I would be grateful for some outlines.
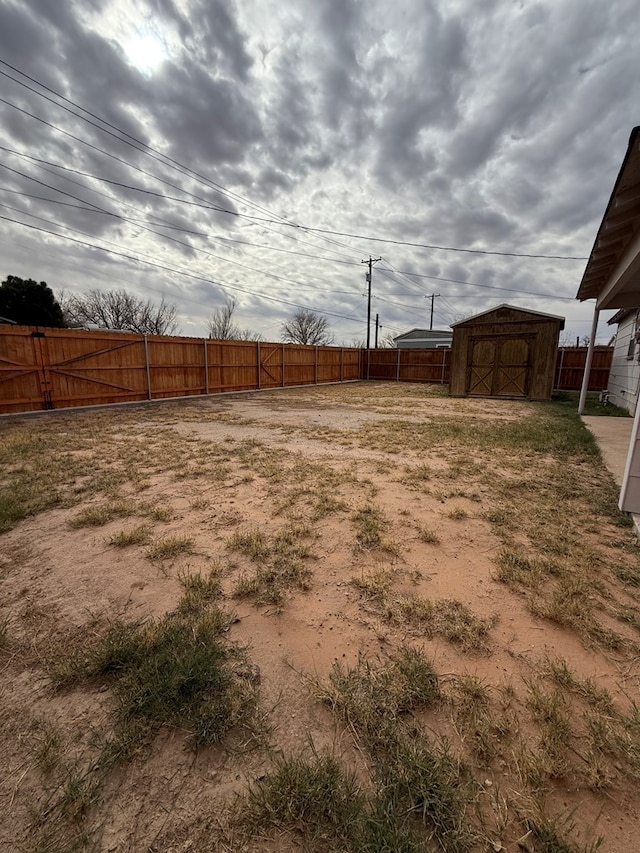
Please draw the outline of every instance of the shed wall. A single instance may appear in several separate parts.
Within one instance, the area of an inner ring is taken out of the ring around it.
[[[561,324],[561,320],[554,320],[524,318],[520,312],[508,312],[501,310],[499,319],[489,314],[481,317],[478,322],[469,321],[455,327],[452,349],[450,392],[454,396],[466,396],[468,392],[470,355],[474,341],[479,339],[492,340],[501,342],[507,339],[526,338],[529,342],[529,357],[527,393],[522,396],[534,400],[543,400],[551,398]]]

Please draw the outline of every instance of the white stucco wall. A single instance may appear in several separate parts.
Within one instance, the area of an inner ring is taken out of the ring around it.
[[[635,312],[624,318],[618,326],[608,386],[609,398],[612,403],[626,409],[633,415],[636,408],[640,378],[640,364],[638,360],[640,353],[640,343],[636,343],[634,357],[628,358],[630,341],[640,327],[640,312]]]

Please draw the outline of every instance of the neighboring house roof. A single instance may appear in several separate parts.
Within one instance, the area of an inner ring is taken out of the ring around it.
[[[636,309],[632,308],[623,308],[616,312],[607,322],[608,325],[617,325],[621,323],[630,315],[636,313]]]
[[[17,325],[16,321],[15,321],[11,319],[0,316],[0,323]]]
[[[408,332],[404,333],[393,338],[394,341],[428,338],[438,339],[439,338],[448,339],[452,337],[452,331],[448,330],[430,330],[414,328]]]
[[[596,237],[576,298],[582,301],[593,298],[598,300],[597,309],[639,307],[640,275],[640,126],[632,129],[627,150]]]
[[[545,319],[551,319],[561,321],[562,325],[561,328],[564,328],[565,318],[558,315],[554,315],[546,313],[523,308],[506,303],[502,303],[483,312],[474,315],[452,324],[452,329],[458,326],[480,318],[493,313],[501,309],[507,309],[518,312],[525,315],[529,315],[541,317]]]

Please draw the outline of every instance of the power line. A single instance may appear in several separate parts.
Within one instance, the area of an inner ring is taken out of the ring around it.
[[[196,175],[202,180],[209,183],[219,191],[230,197],[234,195],[250,206],[268,213],[279,219],[263,219],[220,208],[220,212],[293,228],[316,234],[338,236],[370,242],[379,242],[416,248],[478,255],[553,260],[588,260],[586,256],[551,255],[532,253],[525,253],[478,249],[412,242],[370,235],[365,235],[304,225],[292,222],[277,214],[273,214],[266,209],[216,184],[212,181],[185,167],[165,155],[161,154],[178,171],[190,177]],[[33,114],[0,97],[1,102],[68,136],[81,143],[170,186],[194,197],[199,197],[139,167],[129,163],[116,155],[109,153]],[[142,150],[132,143],[118,136],[65,106],[56,102],[29,86],[0,70],[1,74],[93,126],[106,133],[166,166],[168,164],[151,152],[156,151],[141,141],[135,140],[149,150]],[[93,114],[63,96],[56,94],[91,115]],[[121,133],[125,133],[105,120],[98,118],[102,122],[117,129]],[[1,59],[1,63],[13,68]],[[34,81],[45,88],[44,84]],[[15,69],[19,74],[24,73]]]
[[[185,277],[220,287],[238,291],[261,299],[288,305],[292,307],[300,308],[318,313],[337,317],[358,323],[362,322],[361,318],[357,318],[331,311],[318,309],[310,306],[263,294],[220,280],[215,280],[189,272],[184,269],[177,269],[157,262],[145,260],[137,256],[105,248],[97,244],[82,240],[28,223],[21,222],[15,219],[0,215],[0,219],[36,231],[110,254],[140,263]],[[180,298],[198,305],[196,300],[185,297]]]
[[[228,237],[215,233],[202,232],[172,224],[154,214],[146,214],[158,221],[151,224],[199,237],[237,244],[282,253],[348,266],[359,266],[358,262],[339,259],[326,256],[320,256],[309,253],[287,249],[268,244],[264,244]],[[88,209],[84,207],[48,197],[40,196],[7,187],[0,187],[0,191],[23,196],[27,198],[78,209]],[[125,207],[144,213],[145,212],[127,203]],[[63,192],[58,188],[42,183],[57,192]],[[100,193],[100,195],[113,201],[113,197]],[[98,192],[93,189],[77,183],[92,192]],[[129,218],[135,222],[143,222],[148,220],[137,220]],[[18,172],[28,178],[33,179],[24,173]],[[85,199],[85,204],[93,204]],[[0,167],[9,168],[0,163]],[[98,209],[91,212],[100,212]]]
[[[87,109],[7,62],[0,58],[0,64],[10,68],[17,73],[69,104],[75,107],[108,127],[102,127],[74,110],[58,102],[0,69],[0,74],[44,99],[71,114],[104,133],[148,156],[165,166],[169,165],[188,177],[196,177],[230,198],[234,197],[246,204],[270,215],[274,215],[271,211],[230,190],[195,171],[158,150]],[[116,130],[117,134],[111,131]]]
[[[295,223],[290,222],[287,218],[270,210],[223,186],[144,142],[51,88],[12,65],[0,59],[0,64],[4,65],[64,101],[68,103],[117,132],[119,136],[89,120],[84,116],[50,98],[27,84],[0,70],[1,74],[19,85],[79,118],[95,128],[132,147],[137,151],[150,157],[164,166],[168,165],[187,177],[196,178],[230,198],[234,198],[251,207],[278,218],[278,222],[273,224],[286,224],[295,228]],[[326,237],[322,237],[325,241],[348,248],[338,241]]]
[[[416,248],[491,256],[514,257],[534,259],[569,260],[584,261],[589,259],[585,256],[570,256],[496,251],[465,248],[431,244],[426,244],[380,237],[369,235],[364,235],[328,229],[323,229],[304,225],[294,226],[309,232],[328,234],[363,240],[370,242],[379,242]]]
[[[189,199],[183,199],[153,190],[110,179],[48,160],[36,157],[27,153],[0,145],[0,150],[34,162],[40,169],[59,178],[66,180],[79,186],[83,189],[114,201],[113,197],[94,188],[74,180],[65,175],[59,175],[45,167],[47,166],[121,188],[164,200],[204,210],[209,210],[241,218],[247,219],[253,223],[260,222],[271,232],[282,238],[309,245],[314,248],[318,248],[316,244],[297,236],[285,234],[268,227],[268,223],[277,224],[284,224],[271,219],[256,217],[230,210],[214,205],[191,192],[143,170],[143,173],[160,181],[166,183],[170,186],[201,201],[193,201]],[[308,255],[319,259],[357,266],[358,262],[325,257]],[[217,235],[217,239],[222,239],[241,244],[245,243],[244,241]],[[268,247],[276,251],[304,255],[308,253],[298,253],[288,250],[275,247]],[[135,169],[140,168],[121,159],[121,162]],[[101,153],[112,156],[102,149],[92,146]],[[349,249],[349,247],[332,240],[328,241]],[[54,125],[50,125],[56,130],[66,134],[66,132]],[[343,252],[329,249],[337,254],[347,257]],[[258,244],[246,242],[246,245],[257,245],[264,248]],[[38,120],[42,120],[36,116],[32,116]]]
[[[88,212],[106,215],[124,222],[132,222],[145,231],[197,252],[203,253],[208,257],[228,263],[250,271],[259,273],[271,278],[300,286],[301,282],[254,267],[235,260],[217,255],[166,234],[157,231],[143,224],[141,220],[134,219],[107,210],[67,192],[54,187],[33,177],[0,163],[0,167],[4,168],[50,189],[91,206],[80,208]],[[45,222],[52,224],[50,221],[5,204],[4,206]]]

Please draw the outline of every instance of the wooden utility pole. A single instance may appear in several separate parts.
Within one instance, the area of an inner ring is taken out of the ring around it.
[[[366,378],[369,379],[370,367],[370,330],[371,308],[372,276],[372,270],[373,264],[383,259],[381,258],[374,259],[370,256],[368,260],[362,260],[361,263],[368,264],[368,272],[366,275],[366,280],[368,284],[367,322],[367,337],[366,341],[367,361]]]
[[[379,319],[379,315],[380,314],[376,313],[375,328],[375,341],[374,348],[377,349],[378,347],[378,341]]]
[[[430,330],[434,329],[433,328],[434,305],[434,299],[440,296],[440,294],[435,294],[435,293],[425,297],[431,300],[430,323]]]

